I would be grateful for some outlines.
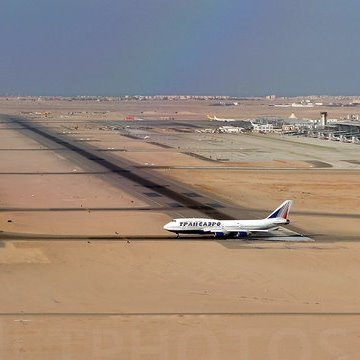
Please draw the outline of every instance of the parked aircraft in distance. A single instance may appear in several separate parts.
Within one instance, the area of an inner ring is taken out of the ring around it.
[[[210,121],[217,121],[226,122],[230,122],[239,121],[235,119],[223,118],[219,118],[214,115],[212,116],[208,114],[207,117]]]
[[[179,234],[212,234],[216,237],[231,237],[240,238],[247,237],[255,233],[265,233],[276,229],[282,225],[286,225],[290,223],[289,217],[289,211],[292,204],[292,200],[286,200],[268,216],[264,219],[256,220],[219,220],[203,218],[182,218],[174,219],[162,227],[167,231],[175,233],[179,236]]]

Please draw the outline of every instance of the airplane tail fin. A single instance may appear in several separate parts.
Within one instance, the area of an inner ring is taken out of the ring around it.
[[[288,219],[290,208],[292,204],[292,200],[286,200],[276,209],[267,217],[267,219],[276,218],[282,218],[288,220]]]
[[[214,115],[213,117],[208,114],[207,117],[209,120],[215,120],[215,119]]]

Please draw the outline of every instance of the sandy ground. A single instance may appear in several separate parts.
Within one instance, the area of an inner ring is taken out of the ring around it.
[[[2,259],[0,282],[7,291],[2,294],[1,312],[11,314],[0,317],[0,351],[5,358],[54,359],[72,358],[79,359],[157,358],[172,359],[246,358],[271,359],[322,359],[357,358],[360,332],[357,315],[349,315],[359,309],[359,295],[357,291],[359,246],[344,243],[340,246],[292,245],[275,244],[265,245],[247,245],[232,250],[216,243],[158,243],[154,242],[128,243],[42,242],[31,243],[19,241],[11,247],[13,262]]]
[[[148,206],[145,202],[135,197],[131,196],[126,192],[120,189],[110,185],[99,176],[77,173],[74,175],[71,171],[69,174],[40,174],[20,175],[16,174],[2,175],[0,179],[0,186],[3,193],[0,201],[1,207],[50,208],[78,208],[107,207],[111,208],[124,207],[144,207]],[[16,191],[16,200],[12,197]],[[51,188],[50,192],[43,189]]]
[[[163,313],[213,313],[312,312],[357,312],[360,305],[360,289],[354,286],[360,279],[357,271],[360,246],[349,243],[335,244],[295,244],[271,243],[246,244],[193,241],[117,241],[61,239],[57,241],[20,240],[7,243],[1,251],[9,256],[2,258],[0,281],[6,291],[2,295],[0,313]]]
[[[320,237],[316,243],[281,243],[222,241],[116,240],[112,241],[74,238],[50,239],[9,239],[0,235],[0,283],[3,289],[0,304],[0,355],[6,359],[238,359],[357,359],[359,354],[359,275],[360,244],[359,239],[359,179],[357,170],[332,169],[308,170],[309,166],[297,161],[297,171],[279,170],[160,169],[156,171],[231,202],[264,213],[286,198],[295,199],[292,215],[295,225]],[[136,211],[136,207],[149,205],[143,199],[127,192],[104,177],[92,174],[50,175],[45,172],[80,172],[85,170],[63,152],[22,150],[45,148],[16,130],[0,130],[0,149],[18,149],[1,151],[0,208],[20,208],[24,210],[0,212],[1,231],[85,235],[122,233],[126,235],[136,234],[163,235],[161,227],[170,217],[165,213]],[[128,151],[115,154],[136,160],[140,164],[154,160],[167,166],[172,160],[180,165],[208,166],[209,162],[181,154],[138,140],[122,137],[102,131],[95,124],[71,136],[94,136],[98,148],[120,147]],[[82,207],[134,207],[133,211],[81,211]],[[63,208],[81,208],[77,211],[24,211],[50,207]],[[326,236],[331,232],[337,241],[327,242]],[[64,111],[60,105],[52,104],[56,112]],[[31,175],[4,174],[30,171]],[[52,125],[62,131],[61,123]]]
[[[5,359],[15,358],[12,354],[19,354],[17,358],[36,359],[144,359],[249,359],[358,359],[358,316],[309,316],[303,317],[291,316],[231,316],[227,317],[215,316],[208,317],[188,316],[137,316],[133,317],[107,316],[41,316],[7,316],[0,322],[0,330],[7,329],[1,336],[0,347]]]
[[[148,215],[144,216],[144,212],[131,211],[105,211],[107,212],[89,210],[85,210],[80,212],[65,211],[67,212],[33,212],[27,213],[19,211],[0,214],[0,218],[2,222],[2,230],[13,233],[61,235],[94,235],[115,235],[126,236],[130,235],[143,236],[163,236],[167,234],[159,225],[164,224],[169,221],[169,216],[164,214],[153,211]],[[7,222],[10,218],[11,223]],[[142,224],[138,227],[136,224]]]

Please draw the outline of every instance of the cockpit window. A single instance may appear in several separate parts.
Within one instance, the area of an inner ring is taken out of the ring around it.
[[[176,222],[176,219],[172,219],[171,222]]]

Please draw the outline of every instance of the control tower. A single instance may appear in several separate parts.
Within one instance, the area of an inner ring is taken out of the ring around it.
[[[320,124],[323,128],[324,127],[327,125],[327,115],[328,113],[324,111],[325,112],[320,112],[321,117]]]

